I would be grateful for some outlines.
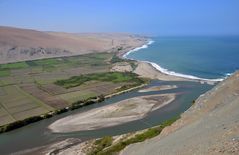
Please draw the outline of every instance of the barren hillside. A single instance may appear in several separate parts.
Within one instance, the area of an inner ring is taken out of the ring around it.
[[[182,115],[182,117],[171,126],[164,129],[162,133],[157,137],[142,143],[135,144],[128,147],[120,154],[123,155],[143,155],[148,154],[152,155],[165,154],[169,155],[170,154],[186,155],[197,154],[199,155],[204,154],[239,154],[239,71],[232,76],[220,83],[210,91],[203,95],[198,98],[193,106]]]
[[[76,55],[95,52],[109,52],[121,50],[129,50],[145,43],[145,38],[132,35],[128,34],[98,33],[78,33],[78,34],[58,32],[43,32],[34,30],[14,28],[10,27],[0,27],[0,64],[3,63],[13,62],[27,60],[46,58],[53,57],[65,56]]]

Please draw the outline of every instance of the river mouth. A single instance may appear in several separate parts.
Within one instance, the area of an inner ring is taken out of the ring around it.
[[[8,154],[24,150],[30,149],[49,144],[69,138],[79,138],[84,141],[89,139],[102,137],[108,135],[117,135],[135,131],[140,130],[158,125],[164,121],[170,119],[179,115],[189,108],[193,104],[191,102],[214,86],[206,84],[201,84],[197,82],[190,82],[184,81],[170,82],[154,80],[143,89],[155,86],[166,85],[174,85],[178,86],[172,89],[164,90],[160,90],[145,92],[140,92],[136,90],[110,98],[101,103],[92,105],[85,107],[56,116],[52,118],[41,121],[10,132],[6,133],[0,135],[0,149],[2,154]],[[70,115],[75,114],[111,104],[127,99],[139,96],[162,94],[167,93],[177,93],[175,100],[161,108],[151,112],[145,117],[141,119],[110,127],[94,130],[88,131],[84,131],[65,133],[52,133],[48,128],[48,126],[57,120]]]

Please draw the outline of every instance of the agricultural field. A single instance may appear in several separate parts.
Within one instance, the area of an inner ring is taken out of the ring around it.
[[[50,111],[54,109],[46,104],[21,90],[17,85],[12,85],[10,86],[0,87],[0,125],[2,125],[27,118],[34,115],[39,115]]]
[[[88,54],[79,56],[45,59],[5,64],[0,65],[0,126],[34,116],[37,116],[48,113],[55,110],[64,108],[69,106],[76,102],[86,100],[89,98],[103,95],[107,95],[118,91],[122,88],[126,88],[140,84],[143,81],[138,78],[136,74],[130,73],[110,72],[113,65],[118,62],[125,62],[131,65],[135,65],[133,61],[117,59],[113,53],[98,53],[96,54]]]

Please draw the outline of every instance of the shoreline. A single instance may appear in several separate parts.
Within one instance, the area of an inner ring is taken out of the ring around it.
[[[153,70],[154,68],[155,72],[159,72],[157,73],[162,74],[164,75],[164,73],[162,73],[155,68],[149,63],[144,62],[136,60],[134,60],[141,64],[147,64],[147,66],[150,66]],[[183,79],[172,75],[166,75],[165,73],[165,77],[172,77],[172,80],[170,79],[165,79],[165,81],[173,81],[174,79],[178,79],[181,80]],[[184,80],[191,81],[192,81],[192,80],[184,78]],[[195,79],[194,81],[196,81]],[[118,95],[117,93],[116,95]]]
[[[135,48],[127,52],[125,51],[118,55],[120,58],[125,59],[132,60],[143,63],[146,63],[153,67],[156,70],[161,73],[169,76],[173,76],[178,78],[182,78],[186,80],[191,80],[201,82],[213,83],[219,82],[225,80],[228,76],[232,75],[227,73],[227,76],[223,78],[210,79],[197,77],[197,76],[190,75],[179,73],[173,71],[169,71],[169,70],[162,67],[158,64],[154,62],[149,61],[145,61],[134,59],[128,58],[127,56],[131,53],[139,51],[139,50],[149,48],[147,47],[155,42],[154,40],[148,39],[146,43],[141,46]]]
[[[195,107],[199,108],[199,111],[202,107],[203,108],[201,104],[199,104],[200,99],[204,99],[209,97],[207,96],[213,95],[216,90],[217,92],[217,88],[220,86],[223,86],[225,82],[225,81],[224,79],[223,83],[221,83],[217,84],[217,86],[213,88],[207,92],[206,92],[198,97],[197,99],[197,103],[193,104],[187,111],[181,114],[183,117],[188,114],[189,114],[189,117],[191,117],[190,112],[195,110]],[[167,129],[163,130],[162,135],[155,137],[157,138],[163,136],[163,137],[166,136],[172,132],[176,131],[175,130],[175,124],[180,126],[179,128],[181,127],[180,122],[183,119],[179,119],[178,121],[171,126],[166,128]],[[127,150],[133,146],[135,145],[131,145],[127,147],[126,148],[124,151],[120,152],[120,154],[125,153],[125,150]],[[70,147],[69,150],[72,151],[72,149],[76,149],[77,153],[78,151],[77,146],[73,148]],[[172,130],[169,128],[173,128]],[[139,143],[139,145],[141,144],[143,143]],[[142,142],[145,143],[147,142]],[[205,99],[204,101],[206,101]],[[149,141],[151,141],[150,139]],[[64,148],[63,150],[65,150]],[[66,150],[68,150],[67,148]]]

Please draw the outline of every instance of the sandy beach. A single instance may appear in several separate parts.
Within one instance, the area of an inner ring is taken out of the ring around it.
[[[180,73],[176,73],[163,68],[157,64],[153,62],[144,61],[134,60],[137,62],[137,66],[136,69],[131,68],[129,65],[117,63],[112,69],[112,71],[123,71],[121,72],[129,71],[131,72],[132,71],[142,77],[152,79],[156,79],[164,81],[194,81],[202,83],[212,84],[212,85],[223,80],[223,78],[221,79],[212,79],[200,78],[195,76],[189,75],[185,75]],[[130,59],[126,57],[133,52],[137,52],[138,50],[148,48],[148,46],[149,46],[154,43],[154,41],[149,39],[146,39],[143,45],[139,46],[128,51],[126,50],[120,51],[118,54],[119,57],[123,59]],[[133,60],[135,59],[131,59],[129,60]]]
[[[201,79],[193,79],[181,77],[176,76],[163,73],[158,70],[154,67],[153,67],[151,63],[142,61],[136,61],[137,66],[133,71],[133,68],[129,65],[131,64],[125,63],[117,63],[112,67],[111,71],[126,72],[133,72],[139,75],[140,77],[152,79],[156,79],[164,81],[193,81],[202,83],[213,84],[217,83],[218,81],[205,80]],[[122,53],[121,55],[123,55]]]
[[[124,100],[117,103],[90,110],[89,111],[73,115],[60,119],[51,124],[48,128],[53,132],[70,132],[87,130],[91,130],[108,127],[113,126],[132,121],[136,120],[141,119],[147,115],[148,113],[158,109],[167,104],[171,102],[175,99],[175,94],[161,94],[159,95],[155,95],[135,97],[130,99]]]

